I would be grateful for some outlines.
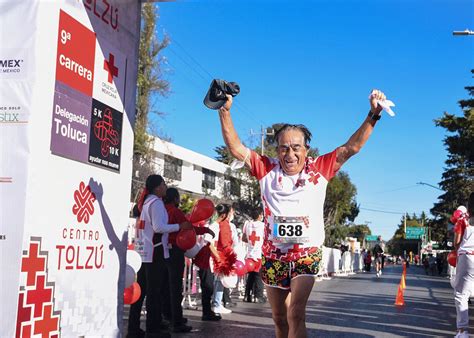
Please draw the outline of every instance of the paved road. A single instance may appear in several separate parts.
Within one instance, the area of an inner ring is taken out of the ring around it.
[[[382,277],[377,279],[373,273],[361,273],[347,277],[339,277],[315,284],[307,306],[307,325],[309,337],[451,337],[455,331],[455,313],[453,292],[448,279],[441,277],[426,276],[422,268],[410,267],[407,274],[407,287],[405,291],[405,306],[401,308],[393,306],[402,271],[400,266],[386,267]],[[187,334],[174,334],[173,337],[186,337],[191,338],[204,337],[208,338],[215,337],[274,337],[274,331],[269,304],[244,303],[239,300],[232,314],[225,315],[220,322],[204,322],[200,321],[201,311],[185,310],[185,315],[194,328],[192,332]]]

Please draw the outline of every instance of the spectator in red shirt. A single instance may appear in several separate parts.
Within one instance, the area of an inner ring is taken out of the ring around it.
[[[182,284],[185,263],[184,252],[174,244],[173,235],[170,235],[170,241],[171,247],[169,250],[169,258],[163,258],[162,264],[164,264],[168,273],[169,296],[171,312],[172,328],[171,328],[173,332],[188,332],[192,330],[192,326],[186,325],[187,319],[183,317],[183,310],[181,305],[183,295]],[[171,224],[179,223],[187,221],[185,214],[178,208],[180,201],[180,196],[178,190],[175,188],[167,188],[166,195],[163,199],[168,216],[168,223]]]

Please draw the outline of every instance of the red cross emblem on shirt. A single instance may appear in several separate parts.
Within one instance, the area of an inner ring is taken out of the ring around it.
[[[299,246],[299,244],[294,244],[292,249],[288,250],[288,253],[297,253],[302,249]]]
[[[249,239],[252,243],[252,246],[255,246],[255,242],[258,241],[260,241],[260,236],[256,236],[256,231],[252,231],[251,236],[250,234]]]
[[[115,67],[114,60],[114,55],[110,53],[109,54],[109,60],[104,60],[104,71],[105,69],[108,73],[108,82],[111,83],[113,82],[113,77],[116,76],[114,77],[118,76],[118,69],[119,68]]]

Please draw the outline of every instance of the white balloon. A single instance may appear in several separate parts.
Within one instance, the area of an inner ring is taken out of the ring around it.
[[[126,266],[125,275],[125,287],[129,287],[130,286],[135,282],[136,272],[133,268],[133,267],[127,264]]]
[[[224,287],[229,288],[234,288],[236,285],[238,281],[238,279],[237,275],[233,274],[228,276],[221,275],[220,278],[221,281]]]
[[[127,250],[127,252],[126,263],[132,267],[135,272],[138,272],[140,268],[142,263],[142,259],[139,253],[138,253],[134,250]]]

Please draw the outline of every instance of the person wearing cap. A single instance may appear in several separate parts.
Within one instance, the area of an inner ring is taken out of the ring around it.
[[[456,320],[457,332],[455,338],[469,337],[469,298],[474,291],[474,192],[470,193],[467,210],[463,208],[462,217],[456,220],[454,231],[455,234],[454,243],[457,253],[456,275],[453,285],[455,293]]]
[[[275,324],[276,337],[306,337],[305,308],[317,274],[322,255],[322,247],[325,237],[323,215],[323,208],[327,184],[349,158],[359,152],[368,139],[381,115],[382,108],[377,102],[385,100],[385,94],[378,90],[373,90],[369,96],[370,111],[360,127],[349,139],[346,143],[327,154],[315,158],[307,157],[311,135],[310,131],[303,125],[286,124],[274,134],[277,145],[277,159],[260,155],[244,146],[240,140],[233,125],[230,112],[233,100],[232,95],[226,95],[224,102],[219,102],[220,107],[218,111],[224,140],[232,156],[246,164],[251,174],[258,179],[263,203],[265,229],[262,250],[262,278],[267,290],[267,296],[271,306],[273,319]]]

